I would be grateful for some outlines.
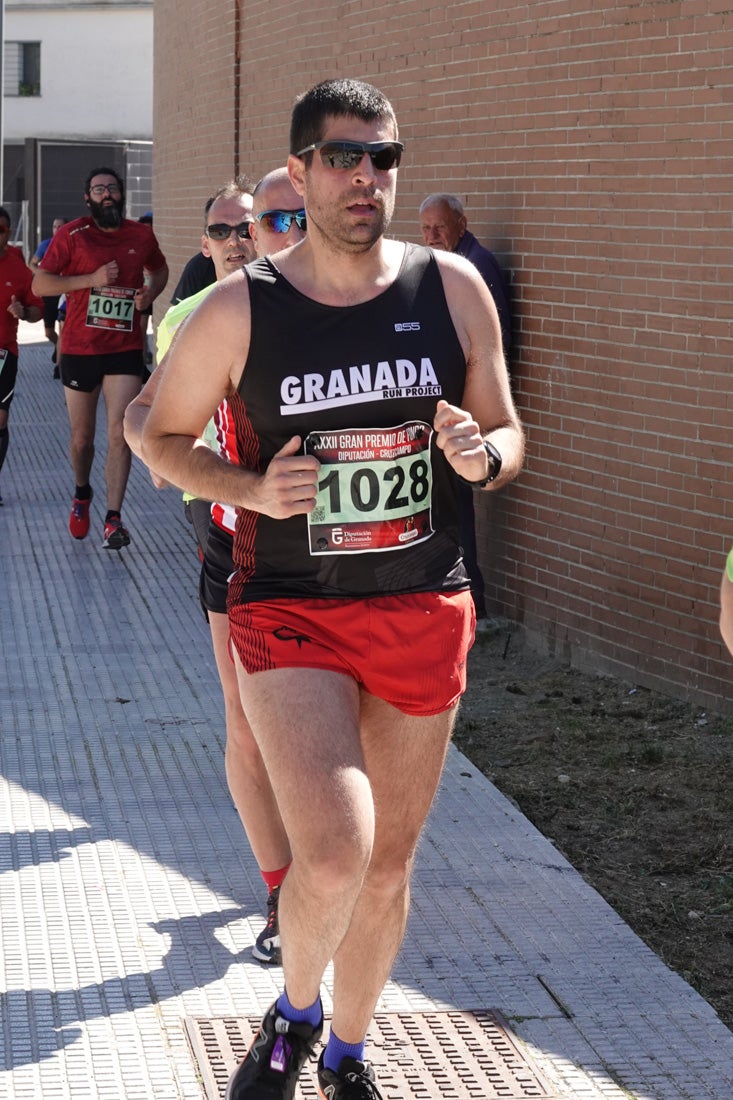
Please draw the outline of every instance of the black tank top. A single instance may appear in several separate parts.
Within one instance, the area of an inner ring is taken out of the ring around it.
[[[398,277],[379,297],[353,306],[333,307],[310,300],[293,287],[268,258],[245,267],[251,296],[251,346],[238,388],[243,402],[237,428],[241,464],[262,471],[287,440],[297,433],[321,463],[317,507],[311,515],[278,520],[244,509],[239,516],[233,551],[237,571],[229,587],[233,603],[288,597],[360,597],[391,593],[462,590],[469,586],[460,554],[454,473],[433,440],[432,424],[439,398],[460,405],[464,388],[465,358],[447,307],[441,277],[432,251],[408,243]]]

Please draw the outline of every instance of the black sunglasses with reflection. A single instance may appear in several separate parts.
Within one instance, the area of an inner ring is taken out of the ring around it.
[[[229,238],[234,232],[240,240],[251,239],[250,229],[252,222],[248,221],[234,225],[230,225],[226,223],[216,223],[209,225],[205,228],[205,233],[210,239],[218,241],[223,241]]]
[[[396,141],[372,142],[359,142],[343,140],[317,141],[294,154],[299,158],[313,151],[318,151],[324,165],[334,169],[354,169],[360,164],[365,154],[370,156],[374,168],[380,171],[386,171],[399,166],[404,147],[403,143]]]

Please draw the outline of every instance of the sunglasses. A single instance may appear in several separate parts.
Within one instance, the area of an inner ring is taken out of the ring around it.
[[[299,158],[312,151],[319,151],[323,164],[334,169],[354,169],[360,164],[365,154],[369,155],[375,169],[385,171],[395,168],[399,165],[404,147],[402,143],[396,141],[380,142],[361,142],[333,140],[316,142],[302,149],[295,155]]]
[[[287,234],[294,220],[299,229],[304,232],[307,228],[305,208],[296,211],[273,209],[257,214],[257,221],[264,224],[270,231],[280,234]]]
[[[240,240],[250,239],[250,232],[251,222],[242,222],[235,226],[230,225],[226,223],[217,223],[209,225],[205,228],[205,233],[211,240],[222,241],[227,240],[234,231]]]

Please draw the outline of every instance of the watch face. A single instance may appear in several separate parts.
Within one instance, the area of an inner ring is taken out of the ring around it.
[[[496,479],[501,469],[502,459],[500,454],[490,441],[484,439],[483,443],[489,460],[489,473],[483,484],[487,484]]]

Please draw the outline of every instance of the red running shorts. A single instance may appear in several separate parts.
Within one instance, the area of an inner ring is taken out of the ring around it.
[[[475,614],[470,591],[444,593],[419,593],[356,599],[286,599],[229,606],[230,636],[245,670],[250,674],[273,669],[300,667],[333,671],[351,676],[363,689],[409,715],[428,716],[450,709],[465,691],[467,655],[475,637]]]

